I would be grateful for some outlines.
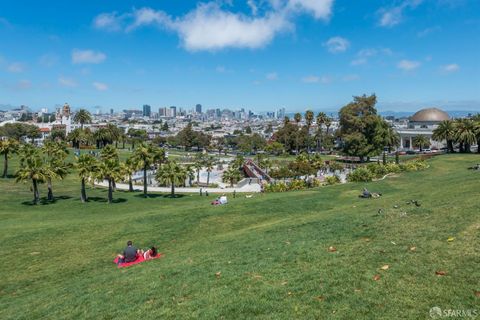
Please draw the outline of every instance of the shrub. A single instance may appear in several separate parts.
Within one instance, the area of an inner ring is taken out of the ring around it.
[[[391,173],[399,173],[401,170],[400,166],[398,164],[394,163],[387,163],[385,166],[388,172]]]
[[[343,164],[340,163],[336,161],[331,161],[329,165],[329,167],[332,171],[343,170],[344,168]]]
[[[386,167],[382,164],[379,164],[369,163],[366,168],[377,178],[380,178],[384,176],[388,173],[389,173]]]
[[[361,167],[348,174],[347,179],[348,181],[353,182],[368,182],[372,181],[373,177],[374,177],[371,171],[364,167]]]
[[[302,190],[307,188],[307,185],[305,181],[303,180],[294,180],[290,182],[289,186],[289,190]]]
[[[340,178],[336,175],[332,175],[334,176],[327,176],[324,181],[325,185],[332,185],[340,183]]]

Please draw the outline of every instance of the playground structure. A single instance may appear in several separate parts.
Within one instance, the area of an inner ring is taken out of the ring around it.
[[[244,171],[249,178],[255,179],[258,181],[264,181],[271,182],[273,179],[261,168],[251,159],[248,159],[244,162],[243,167]]]

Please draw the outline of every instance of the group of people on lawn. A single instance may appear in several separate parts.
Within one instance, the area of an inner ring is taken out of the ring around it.
[[[133,262],[140,258],[141,256],[145,260],[149,260],[154,258],[157,257],[157,251],[156,247],[152,246],[152,247],[144,251],[145,250],[138,249],[134,246],[133,245],[132,241],[128,241],[127,243],[127,247],[124,249],[123,253],[118,255],[118,264]]]

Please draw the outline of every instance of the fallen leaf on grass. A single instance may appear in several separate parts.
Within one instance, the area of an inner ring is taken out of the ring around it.
[[[394,245],[395,245],[397,244],[393,241],[390,242]]]
[[[411,246],[409,250],[413,252],[414,251],[416,251],[416,247],[414,246],[412,246],[412,248]]]
[[[383,265],[380,269],[384,270],[388,270],[389,269],[389,265]]]
[[[449,242],[453,242],[455,239],[455,237],[450,237],[446,240]]]
[[[288,292],[289,297],[291,294],[292,296],[292,292]]]
[[[221,277],[221,272],[216,272],[215,275],[218,279],[219,278]]]
[[[480,291],[475,291],[474,294],[475,292],[475,296],[480,297]]]
[[[289,283],[287,281],[283,281],[281,284],[281,285],[285,285]]]
[[[353,291],[357,293],[363,291],[360,289],[354,289],[355,290]]]
[[[337,250],[335,247],[331,246],[328,248],[329,253],[330,252],[336,252]]]
[[[381,280],[379,279],[381,278],[379,274],[376,274],[373,278],[374,282],[375,281]]]
[[[40,252],[31,252],[30,255],[36,255],[40,254]]]
[[[285,241],[285,244],[290,245],[291,244],[290,241]]]
[[[435,274],[439,276],[443,276],[447,274],[447,272],[446,271],[438,270],[440,271],[436,271]]]
[[[314,299],[321,302],[322,300],[323,302],[325,298],[323,297],[325,296],[316,296],[318,297],[314,297]]]

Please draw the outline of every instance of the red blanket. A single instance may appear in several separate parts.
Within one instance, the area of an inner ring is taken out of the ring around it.
[[[143,256],[143,255],[139,255],[135,261],[131,262],[127,262],[118,264],[118,259],[120,258],[116,257],[113,261],[116,265],[117,263],[118,268],[129,267],[129,266],[141,263],[148,260],[145,260]],[[162,254],[158,252],[157,256],[156,256],[151,259],[157,259],[162,257]]]

